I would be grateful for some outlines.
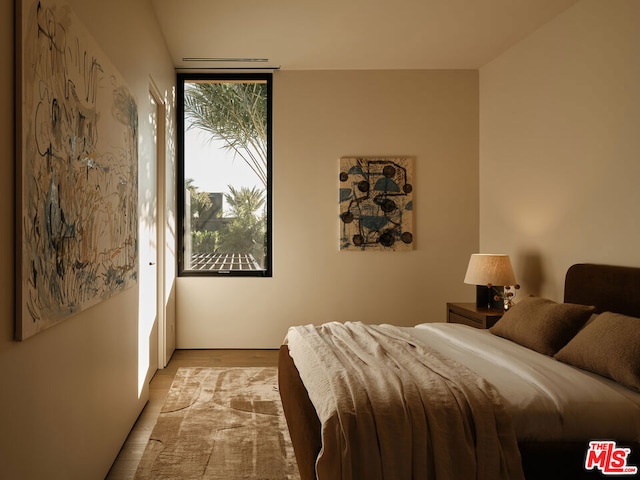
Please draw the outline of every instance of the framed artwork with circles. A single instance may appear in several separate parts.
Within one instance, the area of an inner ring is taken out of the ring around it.
[[[414,157],[340,157],[339,187],[339,215],[340,229],[339,240],[340,250],[377,251],[401,251],[412,250],[414,242],[413,209],[413,169]]]

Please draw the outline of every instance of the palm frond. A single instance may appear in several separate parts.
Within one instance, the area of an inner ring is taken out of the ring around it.
[[[256,82],[198,82],[185,85],[184,104],[185,117],[190,121],[189,129],[197,127],[210,133],[212,137],[223,141],[225,147],[231,150],[246,163],[266,188],[267,176],[266,172],[267,162],[266,148],[267,142],[267,84]]]

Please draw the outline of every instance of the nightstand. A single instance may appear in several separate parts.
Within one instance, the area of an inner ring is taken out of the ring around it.
[[[504,312],[499,310],[477,307],[475,303],[447,303],[447,322],[463,324],[478,328],[485,329],[492,327],[502,316]]]

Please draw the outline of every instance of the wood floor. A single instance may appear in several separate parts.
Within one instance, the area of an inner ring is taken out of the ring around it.
[[[139,417],[108,474],[105,480],[128,480],[133,479],[138,465],[176,372],[179,367],[211,367],[260,366],[277,366],[278,350],[176,350],[166,368],[157,371],[150,384],[149,400]]]

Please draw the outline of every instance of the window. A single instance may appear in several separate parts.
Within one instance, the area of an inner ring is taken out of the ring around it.
[[[180,73],[177,80],[178,156],[177,176],[178,192],[178,268],[180,276],[222,275],[271,277],[271,118],[272,74],[196,74]]]

